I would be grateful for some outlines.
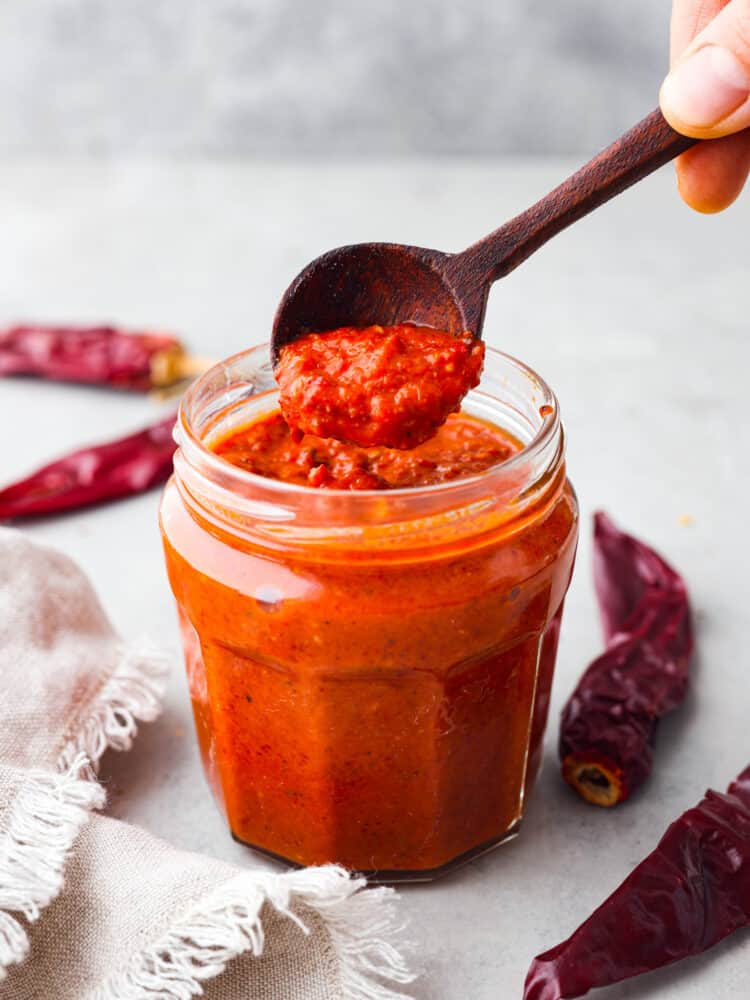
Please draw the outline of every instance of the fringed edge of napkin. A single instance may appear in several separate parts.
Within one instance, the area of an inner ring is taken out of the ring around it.
[[[58,774],[36,769],[24,773],[23,785],[13,801],[5,829],[0,831],[0,981],[6,976],[8,967],[24,960],[30,947],[27,930],[21,922],[33,923],[62,890],[65,864],[75,841],[93,810],[104,806],[105,792],[95,780],[97,764],[106,749],[128,750],[136,734],[138,722],[152,721],[159,715],[164,687],[163,680],[169,668],[169,658],[146,643],[132,646],[122,645],[115,670],[95,696],[76,732],[65,745],[58,759]]]
[[[105,796],[100,786],[81,777],[90,762],[80,753],[62,775],[34,769],[23,773],[23,783],[9,808],[8,820],[0,834],[0,980],[5,979],[7,967],[23,961],[30,947],[27,931],[20,919],[10,914],[17,913],[29,923],[35,922],[44,908],[57,897],[63,885],[65,864],[75,841],[93,810],[103,805]]]
[[[275,875],[242,872],[197,902],[150,946],[133,956],[125,969],[92,995],[91,1000],[142,1000],[143,995],[157,995],[164,1000],[180,1000],[203,993],[201,983],[220,974],[229,962],[245,953],[260,956],[264,948],[263,907],[266,902],[309,934],[304,917],[292,907],[315,911],[327,931],[340,973],[342,995],[348,1000],[409,1000],[407,995],[393,990],[389,984],[408,984],[415,978],[409,971],[404,957],[393,942],[402,927],[397,921],[390,901],[396,893],[385,887],[367,889],[364,878],[353,878],[343,869],[334,865]]]
[[[107,749],[129,750],[137,731],[137,722],[151,722],[160,714],[164,689],[163,680],[170,668],[169,657],[147,643],[134,646],[123,646],[119,658],[118,666],[95,697],[77,733],[71,738],[62,751],[58,761],[58,770],[65,771],[79,754],[84,753],[91,763],[93,777],[99,760]]]

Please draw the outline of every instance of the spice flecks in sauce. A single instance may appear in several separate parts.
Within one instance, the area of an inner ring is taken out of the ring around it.
[[[276,412],[258,420],[214,445],[215,452],[233,464],[256,474],[300,485],[351,490],[423,487],[480,473],[506,460],[521,449],[520,443],[498,427],[464,413],[452,415],[430,440],[408,451],[379,447],[364,449],[329,438],[306,435],[300,440],[291,432],[282,415]]]

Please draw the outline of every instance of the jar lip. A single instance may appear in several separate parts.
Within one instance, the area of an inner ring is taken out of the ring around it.
[[[485,482],[500,471],[507,474],[524,465],[543,451],[561,430],[561,422],[557,397],[544,379],[529,366],[506,352],[487,346],[485,355],[511,365],[535,384],[540,393],[539,410],[547,406],[550,411],[542,416],[541,425],[530,441],[509,458],[475,474],[425,486],[393,488],[385,491],[374,489],[352,491],[348,489],[320,488],[266,477],[237,466],[218,455],[201,440],[190,425],[187,410],[200,390],[202,382],[251,353],[267,348],[270,359],[270,343],[264,343],[230,356],[214,365],[193,382],[181,398],[174,435],[179,448],[192,450],[202,465],[222,476],[231,473],[233,479],[250,487],[255,486],[271,493],[277,493],[279,498],[321,496],[347,498],[382,498],[384,494],[394,499],[422,496],[438,496]]]

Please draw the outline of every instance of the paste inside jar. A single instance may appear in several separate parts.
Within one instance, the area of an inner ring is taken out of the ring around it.
[[[540,764],[563,602],[572,569],[577,533],[577,506],[560,456],[548,477],[524,495],[516,491],[511,468],[504,486],[511,500],[488,483],[479,503],[452,505],[446,488],[447,509],[435,514],[422,504],[417,489],[478,474],[517,455],[522,445],[503,428],[463,412],[451,413],[432,438],[409,450],[351,445],[320,435],[295,436],[278,410],[228,411],[227,416],[244,422],[206,442],[220,458],[260,476],[309,487],[386,491],[370,498],[325,497],[311,489],[296,497],[302,511],[300,522],[267,524],[262,513],[205,508],[175,479],[165,491],[161,519],[169,577],[178,605],[196,726],[205,768],[235,839],[298,864],[336,863],[385,878],[431,877],[497,844],[516,831]],[[365,508],[372,515],[364,532],[328,528],[327,509]],[[415,487],[414,497],[390,496],[388,489]],[[401,504],[408,507],[408,521],[389,517]],[[518,491],[527,480],[519,469]]]
[[[423,487],[480,473],[506,460],[521,449],[521,444],[507,432],[494,425],[464,413],[452,414],[431,439],[408,451],[382,447],[362,448],[330,438],[308,435],[300,438],[292,432],[281,413],[277,411],[257,420],[214,444],[214,451],[229,462],[252,473],[295,484],[334,489],[367,490]]]

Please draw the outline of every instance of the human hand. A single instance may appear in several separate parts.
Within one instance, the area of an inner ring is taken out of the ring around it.
[[[673,0],[671,32],[671,71],[662,85],[660,96],[661,109],[671,126],[683,134],[712,141],[697,144],[677,160],[678,190],[687,204],[701,212],[720,212],[738,197],[750,170],[750,133],[736,134],[750,125],[750,0]]]

